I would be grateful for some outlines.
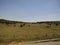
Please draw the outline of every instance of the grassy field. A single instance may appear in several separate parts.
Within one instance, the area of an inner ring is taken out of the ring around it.
[[[56,38],[60,38],[60,22],[59,24],[55,24],[51,23],[52,24],[42,23],[18,23],[12,24],[0,23],[0,43],[5,43],[15,41],[19,42],[24,41],[32,41],[36,40],[49,39]]]

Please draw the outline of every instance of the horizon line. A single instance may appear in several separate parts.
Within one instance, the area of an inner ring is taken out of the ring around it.
[[[54,21],[60,21],[60,20],[48,20],[36,21],[23,21],[19,20],[9,19],[0,18],[1,19],[12,21],[16,21],[23,22],[43,22]]]

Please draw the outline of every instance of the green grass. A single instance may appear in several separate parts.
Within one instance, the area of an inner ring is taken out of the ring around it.
[[[60,23],[57,27],[55,24],[53,24],[50,26],[47,24],[30,24],[32,23],[27,24],[29,23],[25,24],[24,25],[22,23],[10,24],[6,25],[8,24],[4,24],[0,23],[0,43],[6,43],[7,42],[18,41],[16,42],[20,41],[18,42],[23,41],[29,41],[38,40],[47,39],[56,38],[60,38]],[[21,27],[22,24],[23,26]]]

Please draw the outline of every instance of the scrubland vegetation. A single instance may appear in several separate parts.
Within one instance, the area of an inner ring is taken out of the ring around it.
[[[15,41],[19,42],[24,41],[32,41],[36,40],[49,39],[56,38],[60,38],[60,21],[52,21],[48,22],[50,21],[44,22],[38,22],[34,23],[22,22],[14,21],[10,21],[2,19],[0,19],[0,43],[5,43]]]

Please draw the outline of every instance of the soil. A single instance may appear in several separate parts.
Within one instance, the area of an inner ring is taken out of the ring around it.
[[[48,42],[36,43],[32,43],[24,42],[20,42],[16,43],[18,42],[13,42],[9,44],[0,44],[1,45],[60,45],[60,41],[56,42]]]

